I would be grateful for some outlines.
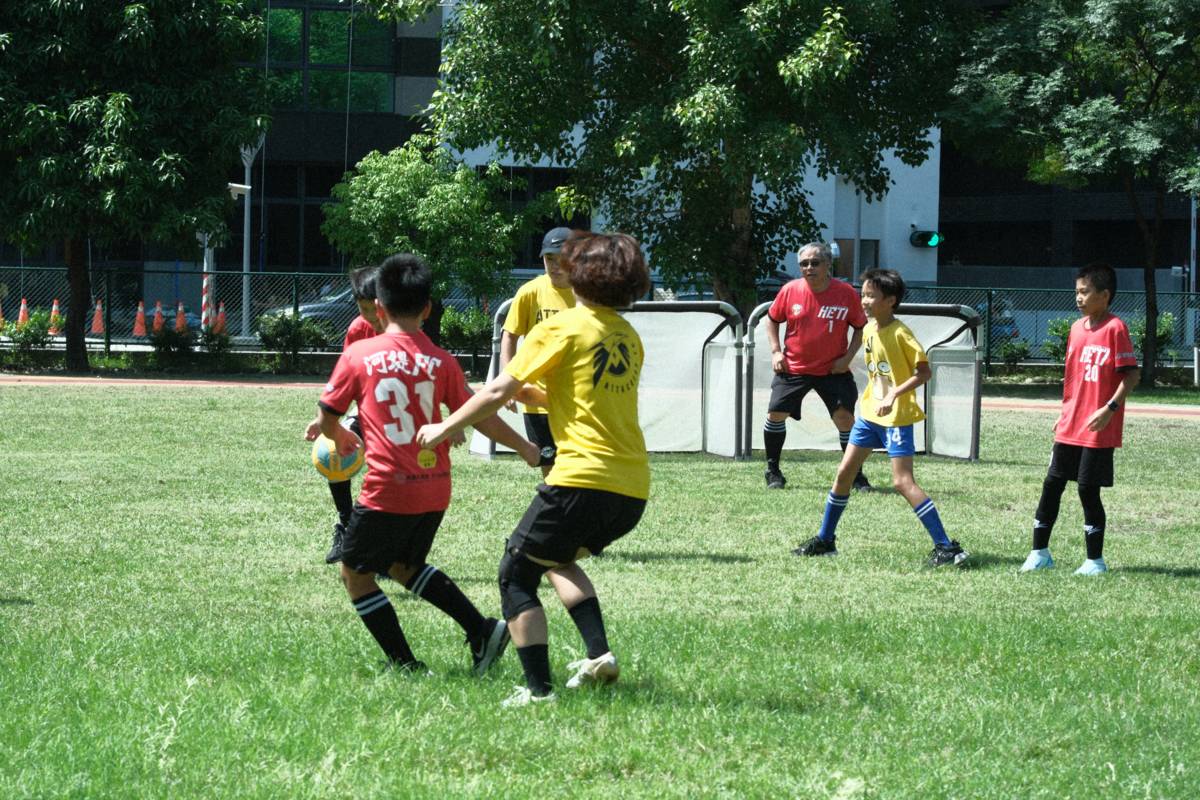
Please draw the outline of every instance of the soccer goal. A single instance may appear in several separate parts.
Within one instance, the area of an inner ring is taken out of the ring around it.
[[[622,314],[638,333],[643,343],[644,360],[639,389],[639,419],[649,452],[705,452],[728,457],[741,457],[742,431],[743,330],[741,317],[731,305],[715,301],[649,301],[636,303]],[[500,306],[495,314],[492,353],[488,377],[497,375],[502,328],[511,300]],[[497,445],[477,432],[472,438],[470,452],[487,457],[497,452]],[[525,431],[519,415],[503,410],[500,415],[518,432]]]
[[[896,316],[911,329],[928,354],[932,379],[917,391],[917,399],[926,416],[925,421],[914,426],[914,439],[920,452],[974,460],[978,458],[981,385],[980,352],[977,338],[979,314],[968,306],[945,304],[914,304],[904,303]],[[763,448],[762,429],[770,396],[770,387],[773,376],[770,348],[766,346],[765,325],[769,302],[756,307],[748,320],[744,352],[746,367],[742,452],[748,456],[754,448]],[[812,390],[803,401],[801,421],[789,420],[785,449],[839,449],[837,432],[816,392]],[[853,376],[860,393],[868,378],[860,355],[852,365]]]

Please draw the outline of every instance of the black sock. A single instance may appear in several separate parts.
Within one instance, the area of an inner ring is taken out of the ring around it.
[[[452,618],[461,626],[469,638],[474,638],[479,632],[484,622],[484,618],[470,600],[466,597],[452,580],[431,565],[427,565],[416,571],[404,587],[414,594],[427,601]]]
[[[778,470],[778,464],[786,437],[786,421],[774,422],[768,419],[763,428],[764,446],[768,468],[774,470]]]
[[[1104,542],[1104,533],[1106,522],[1106,513],[1100,498],[1100,486],[1080,485],[1077,490],[1083,507],[1084,517],[1085,543],[1087,558],[1093,560],[1102,558]]]
[[[552,690],[549,660],[548,655],[548,645],[542,644],[516,648],[522,665],[528,687],[535,696],[542,696],[549,694]]]
[[[393,662],[405,663],[414,661],[415,657],[407,642],[390,601],[381,589],[351,601],[361,619],[386,655]]]
[[[568,610],[582,637],[587,649],[587,658],[593,659],[609,652],[610,648],[607,641],[605,627],[597,597],[589,597]]]
[[[1032,541],[1032,550],[1047,549],[1053,528],[1059,513],[1061,497],[1066,487],[1066,479],[1048,476],[1044,479],[1042,492],[1037,509],[1034,523]]]
[[[345,525],[348,524],[353,508],[351,493],[351,482],[347,480],[338,482],[330,482],[329,486],[335,507],[339,516],[341,524]]]

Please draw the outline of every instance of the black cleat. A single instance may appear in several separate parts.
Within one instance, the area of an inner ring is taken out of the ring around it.
[[[868,492],[873,490],[873,488],[869,481],[861,470],[860,470],[854,479],[852,489],[857,492]]]
[[[765,478],[767,489],[783,489],[786,484],[786,479],[778,469],[768,468],[765,473]]]
[[[814,536],[792,551],[792,554],[798,556],[834,556],[838,554],[836,547],[836,538],[827,540]]]
[[[334,524],[331,546],[325,557],[326,564],[332,564],[341,560],[342,554],[342,543],[345,530],[343,523],[339,522]]]
[[[467,642],[471,650],[473,662],[473,673],[477,676],[482,676],[503,654],[509,642],[510,636],[505,621],[487,618],[477,637],[468,638]]]
[[[961,568],[968,566],[969,553],[963,550],[957,541],[951,541],[949,546],[937,545],[932,549],[926,562],[928,568],[936,568],[950,565]]]

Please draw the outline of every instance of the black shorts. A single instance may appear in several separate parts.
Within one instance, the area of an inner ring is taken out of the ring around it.
[[[840,407],[853,414],[858,393],[851,372],[820,376],[806,375],[776,374],[772,382],[768,412],[786,412],[795,420],[801,419],[801,408],[804,397],[810,390],[815,389],[831,416]]]
[[[523,416],[527,439],[540,448],[551,447],[556,447],[549,425],[549,419],[547,414],[525,413]]]
[[[508,541],[507,547],[510,552],[558,563],[573,562],[580,547],[585,548],[594,555],[635,528],[644,512],[646,500],[597,489],[552,486],[541,483],[533,500]]]
[[[344,426],[349,430],[362,438],[362,430],[358,415],[356,414],[347,416],[343,421]]]
[[[1056,442],[1053,448],[1051,460],[1048,470],[1048,476],[1077,482],[1077,484],[1104,487],[1111,487],[1114,483],[1114,448],[1093,448]]]
[[[356,503],[342,540],[342,562],[353,570],[362,573],[387,573],[391,566],[398,562],[414,568],[424,564],[445,512],[439,511],[412,515],[396,514],[369,509]]]

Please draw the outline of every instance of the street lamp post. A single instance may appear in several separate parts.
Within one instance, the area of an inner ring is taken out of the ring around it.
[[[250,248],[251,202],[250,190],[251,184],[251,168],[254,161],[265,140],[265,133],[252,145],[244,145],[241,149],[241,157],[244,167],[244,178],[245,192],[244,196],[242,269],[243,273],[241,336],[250,337]]]

